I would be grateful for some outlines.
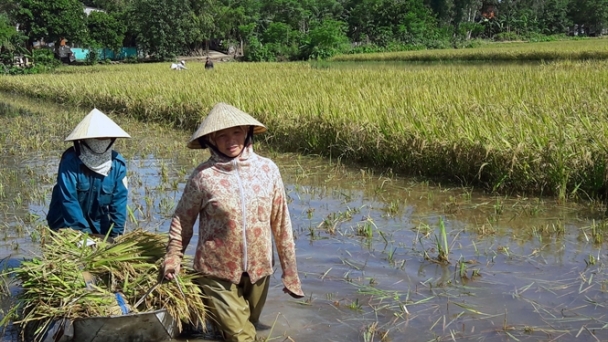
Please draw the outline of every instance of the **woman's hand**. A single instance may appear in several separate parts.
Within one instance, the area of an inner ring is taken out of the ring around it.
[[[181,264],[181,258],[178,256],[165,256],[162,265],[161,272],[161,276],[165,279],[169,280],[173,280],[180,270]]]
[[[108,243],[112,244],[115,243],[114,238],[109,236],[108,235],[106,239],[106,236],[101,234],[91,234],[91,237],[98,239],[102,241],[104,241],[104,240]]]

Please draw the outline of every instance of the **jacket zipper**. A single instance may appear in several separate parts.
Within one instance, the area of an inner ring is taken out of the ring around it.
[[[237,181],[239,188],[240,195],[241,199],[242,221],[243,248],[243,272],[247,272],[248,257],[248,253],[246,233],[246,227],[247,229],[246,220],[246,209],[245,196],[242,181],[240,176],[238,164],[234,158],[232,161],[236,171]]]
[[[86,200],[85,209],[83,213],[85,219],[89,225],[89,228],[92,234],[99,233],[93,223],[93,219],[91,217],[93,197],[95,196],[96,192],[96,185],[95,178],[89,173],[87,173],[86,176],[88,179],[90,185]]]

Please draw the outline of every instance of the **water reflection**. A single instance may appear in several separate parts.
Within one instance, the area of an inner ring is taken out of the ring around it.
[[[281,169],[286,187],[295,235],[299,269],[306,297],[298,302],[281,293],[280,270],[273,276],[268,302],[262,318],[264,323],[275,326],[270,334],[274,340],[312,341],[379,341],[384,334],[394,341],[460,340],[508,340],[512,336],[520,340],[570,340],[585,341],[608,340],[608,320],[607,229],[598,210],[584,204],[561,204],[549,199],[490,196],[468,189],[439,187],[368,170],[329,164],[328,160],[260,151],[272,158]],[[150,231],[167,232],[173,209],[194,166],[208,157],[204,152],[183,149],[186,133],[147,126],[136,134],[146,138],[127,141],[117,147],[128,161],[130,191],[129,206],[131,212],[127,228],[144,227]],[[22,151],[17,155],[2,157],[0,168],[0,258],[10,255],[12,260],[31,255],[36,249],[36,227],[43,225],[59,158],[65,146],[59,141],[45,153]],[[442,241],[439,226],[446,227],[450,264],[439,264],[436,260]],[[118,122],[132,133],[140,124]],[[187,252],[192,254],[195,245],[191,243]]]

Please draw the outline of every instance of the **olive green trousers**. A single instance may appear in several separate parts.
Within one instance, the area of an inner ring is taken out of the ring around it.
[[[209,318],[216,327],[220,329],[226,341],[231,342],[251,342],[256,340],[256,329],[254,324],[258,323],[260,316],[266,301],[269,287],[269,276],[263,278],[252,284],[248,275],[244,272],[238,285],[233,284],[232,282],[212,277],[203,277],[198,280],[200,286],[205,297],[205,302],[209,314]]]

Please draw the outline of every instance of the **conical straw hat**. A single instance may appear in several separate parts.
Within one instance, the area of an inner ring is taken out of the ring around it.
[[[265,126],[248,114],[235,107],[222,102],[216,104],[212,109],[188,142],[187,147],[193,149],[202,149],[197,139],[209,134],[215,132],[228,128],[238,126],[254,126],[254,134],[264,133],[267,130]]]
[[[93,109],[76,127],[64,141],[70,141],[94,138],[130,138],[130,135],[120,128],[116,123],[103,113],[97,109]]]

